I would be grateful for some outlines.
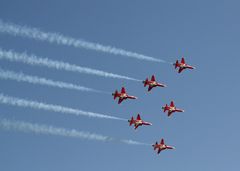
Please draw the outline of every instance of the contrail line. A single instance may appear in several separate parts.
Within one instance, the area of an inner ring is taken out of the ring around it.
[[[14,80],[20,82],[27,82],[33,84],[37,84],[49,86],[54,87],[63,88],[72,90],[76,90],[90,92],[102,93],[109,94],[109,93],[97,90],[94,89],[81,86],[69,83],[57,81],[55,81],[41,77],[34,76],[23,74],[25,73],[17,73],[12,71],[6,70],[4,70],[0,68],[0,78],[3,79],[10,80]]]
[[[25,53],[19,53],[9,50],[10,51],[2,50],[0,47],[0,59],[3,59],[16,62],[22,62],[22,63],[31,65],[36,66],[44,66],[50,68],[56,69],[58,70],[62,70],[74,72],[88,74],[104,77],[110,78],[121,79],[136,81],[142,81],[140,80],[129,77],[111,73],[103,71],[85,67],[80,66],[60,61],[53,60],[46,58],[37,57],[36,55],[29,55]]]
[[[153,144],[151,144],[145,143],[132,140],[121,140],[121,142],[126,144],[133,145],[145,145],[148,146]]]
[[[0,103],[14,106],[23,107],[27,107],[35,109],[39,109],[49,111],[57,112],[66,114],[70,114],[78,116],[85,116],[97,118],[108,119],[118,120],[127,121],[127,119],[119,118],[120,117],[111,116],[103,114],[90,112],[72,108],[62,106],[58,105],[48,104],[40,102],[22,99],[14,97],[8,96],[1,94],[0,95]]]
[[[152,57],[137,53],[114,47],[91,42],[62,35],[63,34],[56,33],[44,32],[39,29],[25,26],[23,26],[11,23],[4,22],[0,19],[0,32],[5,33],[16,36],[20,36],[22,37],[29,38],[41,41],[45,41],[50,43],[54,43],[59,45],[63,45],[70,46],[77,48],[83,48],[107,53],[117,55],[119,55],[131,58],[148,61],[165,63],[165,61],[163,60]]]
[[[34,124],[29,122],[19,121],[4,119],[0,119],[0,128],[6,130],[12,130],[29,133],[43,134],[48,135],[54,135],[67,137],[84,139],[91,140],[95,140],[105,142],[115,141],[119,141],[126,144],[135,145],[148,145],[150,144],[142,143],[137,141],[129,140],[117,140],[108,136],[101,135],[99,134],[91,133],[83,131],[78,131],[80,130],[62,128],[46,125]]]
[[[9,130],[14,130],[26,132],[32,132],[38,134],[57,135],[59,136],[72,137],[84,139],[94,140],[101,141],[107,141],[111,140],[109,137],[97,134],[82,131],[78,131],[74,129],[68,130],[70,129],[60,128],[59,128],[51,126],[35,124],[30,123],[21,121],[12,121],[5,119],[1,119],[0,122],[0,126],[2,129]]]

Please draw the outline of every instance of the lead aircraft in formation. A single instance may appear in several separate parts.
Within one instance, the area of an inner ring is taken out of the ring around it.
[[[130,99],[137,99],[137,97],[133,96],[127,94],[125,89],[126,88],[122,87],[121,92],[118,92],[116,89],[115,93],[112,93],[113,97],[114,95],[114,100],[117,98],[119,98],[118,103],[119,105],[123,100]]]
[[[194,69],[196,68],[185,63],[185,60],[183,56],[182,58],[180,64],[178,60],[175,61],[177,62],[173,64],[175,67],[176,70],[179,66],[178,74],[179,73],[180,73],[185,69]]]
[[[134,125],[134,129],[136,130],[139,126],[146,125],[152,125],[152,123],[144,121],[141,119],[140,114],[138,114],[136,119],[135,121],[133,116],[131,119],[132,120],[128,120],[129,124],[129,126]]]
[[[149,79],[147,77],[145,81],[143,81],[144,87],[149,86],[148,89],[148,91],[151,91],[152,88],[157,87],[166,87],[166,85],[161,83],[158,83],[156,80],[154,75],[152,75],[151,80],[147,80]]]
[[[158,154],[162,151],[168,149],[175,149],[175,147],[166,145],[164,142],[164,138],[163,140],[162,138],[160,142],[159,145],[157,141],[156,143],[152,145],[155,151],[156,150],[157,150],[157,154]]]

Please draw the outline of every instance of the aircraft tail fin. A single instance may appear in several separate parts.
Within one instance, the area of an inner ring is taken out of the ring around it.
[[[175,65],[175,70],[177,68],[179,64],[178,60],[175,61],[177,62],[173,65]]]
[[[116,89],[115,93],[111,94],[114,96],[114,100],[115,100],[118,94],[118,91]]]
[[[167,103],[164,109],[164,111],[165,113],[168,107]]]
[[[157,142],[151,146],[155,147],[154,148],[155,151],[157,148],[158,143]]]
[[[130,121],[129,119],[129,126],[131,126],[134,122],[134,118],[132,117]]]
[[[144,83],[144,87],[146,87],[148,80],[148,79],[147,77]]]

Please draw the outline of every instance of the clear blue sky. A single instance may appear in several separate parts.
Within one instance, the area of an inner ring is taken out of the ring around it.
[[[238,99],[240,82],[238,77],[240,60],[239,55],[240,25],[239,18],[240,14],[239,7],[240,3],[236,0],[194,1],[190,0],[176,1],[131,1],[127,0],[117,1],[108,0],[102,1],[61,1],[1,0],[0,5],[0,18],[5,21],[39,28],[45,31],[56,32],[69,36],[103,44],[110,45],[168,61],[174,61],[184,55],[188,63],[196,66],[197,70],[185,71],[179,76],[170,64],[147,62],[94,51],[52,44],[20,37],[16,37],[0,33],[0,47],[7,50],[11,49],[17,52],[26,52],[53,59],[133,77],[139,79],[143,79],[155,73],[157,79],[167,84],[168,88],[160,89],[155,89],[150,93],[146,93],[146,89],[140,83],[54,70],[43,67],[35,67],[17,63],[0,60],[0,66],[6,69],[56,80],[69,82],[105,91],[114,91],[124,85],[130,94],[138,96],[138,100],[125,102],[121,105],[117,105],[110,95],[82,92],[21,83],[13,81],[0,80],[0,92],[7,95],[71,107],[94,112],[104,113],[125,118],[141,113],[144,119],[153,123],[152,127],[142,127],[136,132],[126,123],[119,121],[70,116],[52,112],[0,105],[0,117],[67,128],[88,131],[113,137],[131,139],[152,144],[164,137],[167,144],[177,147],[175,151],[165,151],[157,156],[151,146],[134,146],[118,143],[107,143],[55,136],[37,135],[28,133],[0,130],[0,170],[9,171],[19,170],[30,171],[54,170],[59,171],[69,170],[73,171],[86,170],[140,170],[190,171],[215,170],[222,171],[239,169],[239,153],[240,149]],[[161,110],[161,106],[175,99],[176,106],[186,109],[184,113],[174,114],[172,118],[168,118]]]

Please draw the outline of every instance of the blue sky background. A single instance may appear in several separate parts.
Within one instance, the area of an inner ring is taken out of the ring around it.
[[[117,105],[110,95],[82,92],[21,83],[13,81],[0,80],[0,92],[7,95],[71,107],[89,111],[103,113],[128,119],[139,112],[145,120],[153,123],[152,127],[140,127],[136,132],[123,121],[106,120],[72,116],[52,112],[0,105],[0,117],[87,131],[102,134],[121,139],[131,139],[152,144],[164,137],[167,144],[175,146],[177,150],[171,151],[165,151],[157,156],[151,146],[137,146],[118,143],[107,143],[55,136],[38,135],[11,131],[0,130],[0,169],[6,171],[20,170],[29,171],[55,170],[60,171],[69,170],[73,171],[86,170],[154,170],[158,169],[167,171],[180,170],[188,171],[217,170],[239,170],[239,154],[240,148],[238,103],[240,82],[239,73],[240,14],[238,1],[192,1],[188,0],[178,1],[131,1],[126,0],[118,1],[107,0],[103,1],[37,1],[25,0],[21,1],[3,0],[0,3],[0,18],[5,21],[39,28],[44,31],[60,33],[64,35],[113,46],[136,52],[172,62],[184,55],[188,63],[198,67],[192,71],[185,71],[179,76],[170,64],[149,62],[88,50],[47,43],[20,37],[16,37],[0,33],[0,47],[7,50],[11,49],[17,52],[27,52],[52,59],[111,72],[140,79],[144,79],[148,76],[155,74],[157,79],[167,84],[168,88],[160,89],[155,89],[149,94],[141,83],[54,70],[43,67],[35,67],[13,62],[0,60],[1,68],[61,81],[69,82],[105,91],[111,92],[124,86],[130,94],[138,96],[138,100],[126,101],[121,105]],[[177,106],[185,109],[185,113],[178,113],[169,118],[161,111],[161,106],[174,100]]]

